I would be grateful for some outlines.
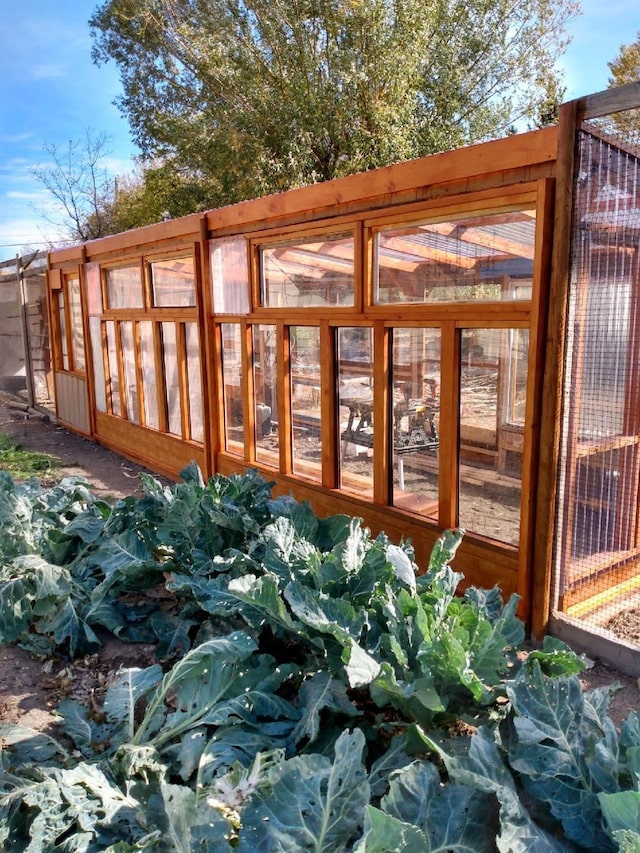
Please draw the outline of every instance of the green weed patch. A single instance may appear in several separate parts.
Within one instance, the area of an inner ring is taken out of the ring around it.
[[[0,470],[9,473],[15,480],[27,480],[33,477],[39,479],[45,476],[49,479],[56,476],[58,469],[58,463],[56,459],[45,453],[25,449],[8,436],[0,432]]]

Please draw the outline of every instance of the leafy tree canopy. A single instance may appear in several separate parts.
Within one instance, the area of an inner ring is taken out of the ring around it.
[[[640,31],[635,41],[621,47],[618,56],[608,64],[611,74],[609,81],[609,87],[617,87],[630,83],[640,81]],[[635,109],[619,113],[611,117],[611,121],[614,126],[614,132],[620,133],[626,137],[627,141],[631,142],[635,140],[636,144],[640,141],[640,110]]]
[[[95,62],[116,61],[125,91],[119,104],[145,157],[155,158],[204,182],[210,206],[312,183],[505,134],[519,121],[535,122],[560,84],[554,62],[566,46],[565,23],[578,9],[572,0],[265,0],[106,0],[91,17]]]

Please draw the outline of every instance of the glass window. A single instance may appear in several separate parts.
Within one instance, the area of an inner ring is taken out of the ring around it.
[[[108,307],[112,309],[143,308],[143,291],[140,270],[138,266],[109,269],[106,272],[106,286]]]
[[[102,333],[102,325],[99,317],[89,317],[89,324],[93,355],[93,361],[94,381],[96,401],[96,407],[99,412],[107,412],[106,385],[106,380],[104,370]]]
[[[80,291],[80,283],[78,278],[68,279],[67,285],[69,300],[71,327],[72,364],[74,370],[81,372],[85,371],[84,335]]]
[[[262,303],[267,307],[354,306],[354,240],[352,234],[318,237],[261,247]]]
[[[154,429],[159,429],[159,420],[157,394],[157,386],[154,345],[154,324],[149,321],[141,321],[139,325],[140,345],[145,425]]]
[[[153,305],[157,307],[188,307],[195,306],[195,289],[194,262],[192,257],[159,261],[150,264],[151,283],[153,299]]]
[[[524,436],[523,427],[527,379],[528,333],[515,329],[464,329],[461,334],[460,416],[459,524],[465,529],[515,546],[519,542],[521,486]]]
[[[67,335],[64,291],[57,291],[57,304],[60,332],[60,351],[63,370],[69,370],[70,365],[69,358]]]
[[[133,322],[123,322],[120,327],[121,333],[122,359],[123,359],[125,400],[126,410],[128,420],[134,423],[139,423],[138,398],[136,371],[136,363],[134,341],[134,326]]]
[[[371,498],[373,494],[373,360],[372,329],[364,327],[345,327],[337,329],[338,365],[338,409],[340,444],[339,477],[340,488]]]
[[[162,333],[165,391],[166,396],[169,432],[178,436],[182,436],[179,375],[179,367],[177,345],[176,327],[174,323],[161,323]]]
[[[241,380],[242,371],[241,328],[239,324],[231,323],[222,323],[221,327],[222,347],[222,372],[225,425],[225,447],[229,452],[244,455],[244,444],[243,435],[244,421]]]
[[[275,325],[253,325],[253,361],[255,400],[255,420],[256,460],[275,467],[279,467],[279,438],[277,428],[277,376],[276,357],[277,331]]]
[[[320,417],[320,336],[318,327],[292,326],[290,330],[290,369],[292,420],[292,438],[293,472],[301,476],[320,482],[322,475],[321,465],[322,453],[322,433]]]
[[[120,382],[117,355],[115,322],[109,321],[105,324],[106,328],[107,349],[109,372],[108,386],[111,405],[111,413],[117,416],[121,416]]]
[[[439,329],[427,328],[395,328],[392,333],[392,369],[393,405],[392,428],[393,477],[393,505],[438,520],[439,464],[438,460],[440,417],[439,403],[441,342]]]
[[[375,235],[374,291],[376,304],[427,303],[449,301],[489,301],[530,299],[535,239],[535,211],[529,209],[507,213],[479,215],[464,219],[408,225],[380,230]]]
[[[201,383],[200,350],[197,323],[185,323],[186,350],[189,406],[190,418],[190,438],[195,441],[202,442],[204,437],[202,405]]]
[[[250,309],[247,243],[244,238],[232,238],[217,239],[209,241],[213,309],[215,313],[230,314],[248,314]]]
[[[87,290],[87,309],[89,317],[101,314],[103,310],[100,271],[100,265],[97,263],[87,263],[85,266],[85,275]]]

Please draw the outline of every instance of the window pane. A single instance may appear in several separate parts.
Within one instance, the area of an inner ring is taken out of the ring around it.
[[[244,455],[244,421],[241,380],[242,370],[241,328],[239,324],[221,323],[223,393],[225,421],[225,447],[229,452]]]
[[[154,324],[148,320],[139,323],[142,378],[144,402],[144,411],[145,425],[154,429],[159,429],[159,420],[157,400],[157,386],[153,334]]]
[[[346,306],[354,306],[354,240],[351,234],[311,239],[263,247],[261,251],[262,301],[265,306],[271,307]]]
[[[516,329],[468,329],[462,331],[462,355],[460,389],[460,425],[459,524],[467,530],[515,545],[519,542],[523,439],[523,421],[525,404],[528,346],[528,335]]]
[[[440,330],[429,328],[393,329],[392,364],[393,409],[392,429],[393,473],[393,505],[438,520],[439,474],[438,450],[439,444]]]
[[[112,309],[131,308],[143,308],[143,295],[140,268],[136,266],[112,269],[106,270],[106,283],[108,307]]]
[[[535,233],[535,210],[524,210],[515,212],[482,215],[454,221],[417,224],[381,230],[375,236],[375,302],[380,303],[424,303],[448,301],[526,300],[531,298]]]
[[[107,412],[106,385],[104,369],[101,322],[99,317],[90,317],[89,322],[93,356],[94,381],[96,400],[96,407],[99,412]]]
[[[319,327],[291,326],[290,332],[292,431],[293,473],[320,482],[322,474],[321,467],[322,433],[320,419],[320,358]]]
[[[372,329],[363,327],[345,327],[337,330],[338,361],[338,380],[339,428],[341,445],[339,472],[339,487],[371,499],[373,492],[373,361]]]
[[[60,345],[62,361],[62,370],[69,370],[69,358],[67,338],[65,305],[64,292],[62,291],[57,291],[58,307],[58,313],[60,329]]]
[[[97,263],[87,263],[85,266],[85,274],[87,290],[87,309],[89,317],[101,314],[103,310],[100,270],[100,265]]]
[[[67,283],[70,306],[71,322],[72,365],[74,370],[81,372],[85,370],[84,336],[80,292],[80,284],[79,279],[69,279]]]
[[[178,436],[182,435],[178,362],[176,327],[174,323],[161,323],[162,333],[165,389],[168,419],[168,429],[170,433]]]
[[[190,436],[193,441],[203,442],[203,428],[201,382],[200,351],[197,323],[185,323],[186,346],[189,406],[190,410]]]
[[[108,386],[110,394],[111,406],[111,412],[117,416],[121,416],[120,385],[116,346],[116,341],[115,322],[109,321],[104,325],[106,326],[107,348],[109,372]]]
[[[121,340],[124,374],[126,411],[128,420],[135,423],[139,422],[137,383],[136,378],[134,338],[134,326],[132,322],[121,323]]]
[[[248,314],[250,309],[247,246],[246,240],[240,238],[215,239],[209,242],[213,308],[215,313],[236,314]]]
[[[184,307],[195,306],[195,286],[193,257],[184,258],[154,262],[150,264],[153,299],[154,307]]]
[[[276,395],[277,383],[276,354],[277,333],[275,325],[255,325],[253,329],[255,407],[256,460],[275,467],[279,467],[279,440],[277,428],[277,399]]]

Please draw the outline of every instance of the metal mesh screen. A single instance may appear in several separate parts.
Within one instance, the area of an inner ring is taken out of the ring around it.
[[[629,123],[627,113],[595,123],[584,123],[579,132],[571,244],[569,306],[566,349],[562,462],[558,508],[555,599],[558,610],[615,639],[640,647],[640,538],[638,508],[640,469],[640,190],[640,123]]]

